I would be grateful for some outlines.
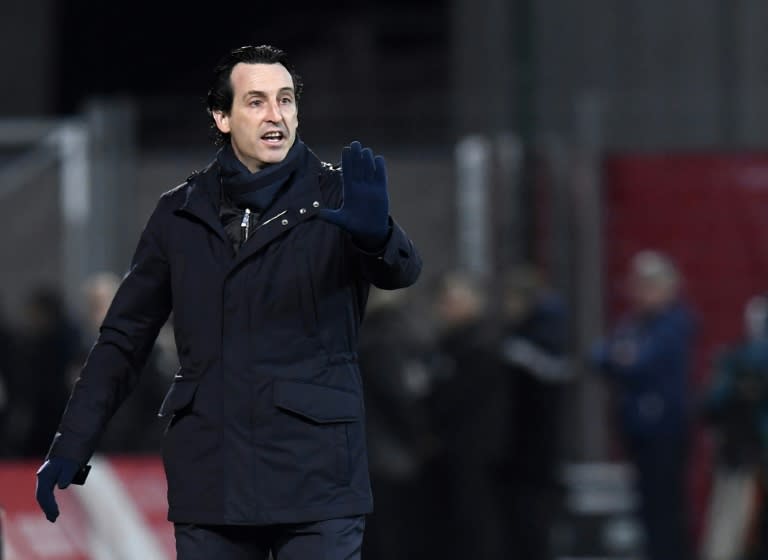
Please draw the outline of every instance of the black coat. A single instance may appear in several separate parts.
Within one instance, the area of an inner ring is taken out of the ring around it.
[[[370,284],[390,290],[413,284],[421,271],[421,260],[410,239],[394,221],[384,251],[375,255],[360,251],[344,231],[315,217],[321,207],[340,207],[342,195],[341,173],[309,152],[303,165],[236,255],[214,207],[220,182],[217,163],[162,196],[141,237],[131,267],[116,296],[66,410],[50,453],[84,462],[92,455],[105,424],[131,389],[160,328],[173,308],[175,333],[181,368],[161,407],[160,416],[171,416],[164,444],[163,457],[168,483],[169,521],[229,524],[267,524],[311,521],[367,513],[372,507],[366,452],[361,381],[356,356],[357,340]]]

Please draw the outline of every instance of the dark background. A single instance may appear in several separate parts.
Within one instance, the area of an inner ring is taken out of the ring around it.
[[[286,50],[306,84],[306,96],[302,104],[302,130],[322,141],[333,140],[335,130],[353,123],[378,139],[397,141],[418,135],[419,141],[438,142],[451,130],[446,107],[450,91],[450,32],[448,4],[437,0],[378,2],[292,2],[288,4],[253,2],[178,3],[168,2],[97,3],[71,0],[54,3],[47,17],[52,17],[52,56],[48,57],[53,83],[46,110],[67,114],[78,111],[87,97],[127,95],[139,98],[142,142],[195,142],[206,123],[203,103],[212,69],[224,53],[243,44],[273,44]],[[158,126],[170,133],[156,138]]]

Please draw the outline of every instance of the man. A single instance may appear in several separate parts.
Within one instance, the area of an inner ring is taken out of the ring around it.
[[[688,381],[692,357],[694,326],[691,314],[681,301],[679,293],[680,279],[676,267],[667,257],[654,251],[642,251],[632,259],[629,277],[629,293],[633,310],[611,336],[596,349],[596,363],[616,385],[620,424],[629,457],[635,466],[640,500],[640,517],[646,533],[647,557],[651,560],[687,559],[691,557],[690,537],[686,514],[685,481],[690,422],[689,418]]]
[[[716,448],[712,490],[703,539],[702,556],[703,560],[719,560],[735,558],[765,558],[768,554],[765,541],[768,536],[764,531],[766,502],[761,493],[761,480],[768,480],[768,382],[768,297],[761,295],[750,299],[744,311],[745,335],[743,340],[731,346],[717,359],[713,378],[704,395],[702,413],[714,430]],[[757,538],[750,540],[750,532],[754,532]]]
[[[515,550],[518,557],[533,560],[550,558],[550,534],[557,508],[559,459],[562,403],[572,373],[567,360],[568,328],[565,304],[559,296],[547,288],[540,272],[530,264],[513,267],[505,276],[503,283],[503,325],[501,353],[505,368],[508,403],[506,407],[507,415],[504,486],[510,492],[505,496],[503,508],[508,517],[508,546]]]
[[[18,345],[14,380],[8,394],[13,395],[10,411],[14,435],[20,436],[20,445],[16,452],[26,457],[40,457],[48,447],[51,434],[55,429],[69,393],[81,342],[81,332],[69,313],[61,295],[53,288],[42,286],[32,292],[25,303],[24,312],[26,324]]]
[[[505,439],[503,430],[505,414],[505,382],[498,352],[498,335],[496,327],[489,319],[488,304],[483,287],[476,279],[462,272],[452,272],[442,277],[435,293],[434,310],[439,327],[438,348],[440,356],[436,359],[435,386],[430,399],[433,428],[442,448],[433,461],[426,483],[435,492],[432,502],[433,558],[492,560],[504,557],[498,498],[498,468]]]
[[[224,146],[212,164],[162,196],[142,235],[131,266],[116,295],[65,412],[46,461],[38,472],[37,498],[50,521],[58,515],[52,486],[65,487],[81,475],[106,423],[133,386],[156,336],[172,309],[181,368],[161,407],[160,416],[170,417],[162,455],[168,482],[169,520],[174,521],[178,559],[266,559],[271,553],[275,560],[358,559],[366,513],[372,509],[366,457],[360,377],[356,361],[356,342],[370,283],[389,290],[411,285],[419,276],[422,262],[411,241],[389,216],[384,159],[355,142],[342,151],[342,170],[321,162],[297,137],[300,80],[290,70],[283,52],[268,45],[235,49],[219,63],[208,99],[208,109]]]
[[[401,292],[374,290],[370,294],[359,350],[359,361],[365,387],[366,421],[372,487],[376,497],[376,512],[367,519],[363,556],[367,560],[408,560],[425,558],[427,539],[424,528],[425,506],[425,468],[436,449],[436,442],[429,425],[427,402],[432,386],[432,372],[430,368],[435,349],[414,320],[411,309]]]

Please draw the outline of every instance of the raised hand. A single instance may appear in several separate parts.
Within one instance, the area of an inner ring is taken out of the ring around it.
[[[385,243],[389,229],[388,219],[389,213],[389,204],[387,190],[387,181],[385,161],[382,156],[374,156],[371,148],[363,148],[360,142],[355,141],[342,150],[343,203],[339,209],[321,209],[319,217],[347,231],[362,248],[369,249],[380,247]]]

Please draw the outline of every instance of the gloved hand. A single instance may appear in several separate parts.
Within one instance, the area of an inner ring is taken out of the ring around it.
[[[389,208],[385,162],[382,156],[374,157],[371,148],[363,149],[360,142],[355,141],[342,150],[343,203],[340,209],[321,209],[319,217],[342,228],[350,234],[355,242],[363,249],[372,250],[381,247],[386,241],[389,231]]]
[[[41,508],[49,521],[54,522],[59,514],[59,509],[54,497],[54,485],[58,485],[59,489],[65,489],[71,484],[75,476],[81,468],[79,463],[73,460],[60,457],[51,457],[43,463],[37,472],[37,479],[35,496]]]

